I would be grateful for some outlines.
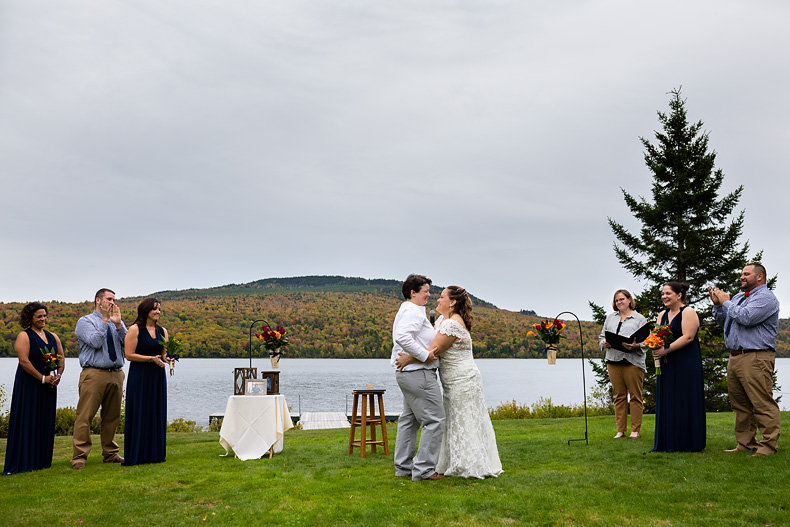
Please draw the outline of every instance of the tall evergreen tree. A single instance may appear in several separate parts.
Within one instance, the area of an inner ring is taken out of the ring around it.
[[[708,297],[706,283],[711,282],[726,290],[738,290],[740,272],[747,261],[748,241],[740,246],[738,240],[742,233],[745,212],[741,211],[730,221],[743,191],[742,185],[724,197],[718,197],[725,174],[719,169],[715,169],[716,152],[708,149],[709,135],[702,131],[702,121],[692,124],[688,122],[685,103],[678,88],[671,91],[670,113],[657,112],[663,131],[655,132],[656,145],[640,137],[645,150],[644,160],[653,177],[652,199],[636,198],[621,188],[624,199],[632,214],[643,224],[639,234],[633,234],[612,218],[607,219],[617,240],[614,246],[616,256],[625,268],[637,279],[646,281],[649,287],[657,288],[670,280],[690,283],[689,302],[695,304]],[[651,313],[661,308],[654,293],[642,299],[651,302]]]
[[[653,320],[663,307],[660,300],[660,288],[667,282],[678,281],[690,284],[689,300],[703,320],[711,314],[706,284],[711,283],[732,293],[738,291],[740,273],[748,261],[749,243],[739,243],[744,221],[743,210],[732,217],[743,190],[742,186],[722,197],[718,197],[725,174],[715,167],[716,152],[708,150],[709,134],[702,131],[703,122],[688,123],[685,103],[678,88],[670,92],[670,113],[657,112],[663,130],[655,132],[655,144],[644,138],[639,137],[645,149],[644,160],[653,177],[652,199],[636,198],[621,188],[624,199],[634,217],[643,224],[638,234],[633,234],[612,218],[607,218],[616,238],[614,249],[619,262],[638,280],[646,282],[645,290],[635,297],[638,311]],[[706,406],[709,411],[727,410],[726,389],[726,362],[722,352],[723,342],[720,329],[708,320],[701,331],[701,347],[706,385]],[[647,376],[644,383],[645,411],[654,411],[655,377]],[[598,385],[608,385],[608,375],[604,368],[597,368]],[[648,357],[648,370],[653,371],[653,361]]]

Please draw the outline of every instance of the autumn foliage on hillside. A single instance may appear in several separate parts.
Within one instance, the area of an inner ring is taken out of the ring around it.
[[[160,323],[182,342],[182,357],[247,357],[251,324],[254,320],[263,319],[272,327],[283,326],[288,330],[289,343],[284,357],[325,358],[385,358],[390,356],[392,345],[391,324],[401,302],[395,287],[356,291],[311,290],[307,288],[292,290],[273,288],[248,288],[241,292],[239,286],[225,291],[194,290],[188,294],[160,293],[155,295],[163,301]],[[479,358],[545,358],[542,342],[526,335],[539,318],[496,308],[482,301],[474,307],[475,322],[472,334],[475,356]],[[92,311],[92,304],[50,302],[48,329],[61,337],[67,356],[77,357],[78,350],[74,328],[79,317]],[[22,303],[1,303],[0,308],[0,356],[14,356],[13,341],[20,330],[19,319]],[[566,339],[560,344],[558,358],[580,357],[577,320],[567,320]],[[581,322],[586,356],[599,357],[597,338],[600,328],[592,322]],[[127,326],[134,319],[140,298],[122,299],[117,300]],[[253,326],[252,353],[255,357],[267,356],[260,340],[253,338],[265,323],[261,322]],[[780,352],[788,349],[789,321],[783,320],[780,329]],[[428,308],[435,307],[436,294],[430,299]]]

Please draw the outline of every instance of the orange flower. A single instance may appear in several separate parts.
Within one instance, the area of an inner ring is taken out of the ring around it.
[[[656,335],[651,333],[648,337],[644,342],[644,343],[649,349],[654,350],[658,349],[663,347],[664,343],[663,339],[662,339]]]

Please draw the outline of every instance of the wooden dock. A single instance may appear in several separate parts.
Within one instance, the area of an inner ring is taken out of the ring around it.
[[[301,416],[302,430],[330,429],[341,428],[350,428],[349,418],[342,412],[303,412]]]

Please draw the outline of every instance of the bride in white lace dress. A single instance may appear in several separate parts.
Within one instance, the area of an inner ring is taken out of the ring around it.
[[[471,302],[464,288],[449,285],[442,293],[438,301],[437,311],[442,315],[436,322],[437,334],[432,347],[436,355],[442,355],[439,370],[446,416],[444,434],[436,472],[448,476],[471,478],[482,478],[499,475],[503,472],[497,448],[495,435],[484,399],[481,375],[473,359],[472,341],[469,331],[472,325]],[[417,359],[403,355],[403,364]]]

